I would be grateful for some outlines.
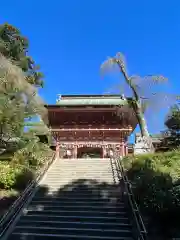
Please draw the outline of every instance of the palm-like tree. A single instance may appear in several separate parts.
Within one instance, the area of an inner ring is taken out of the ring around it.
[[[144,115],[144,103],[148,104],[146,103],[148,102],[144,102],[140,93],[139,92],[140,86],[138,85],[139,79],[142,79],[138,76],[128,76],[127,70],[125,64],[124,58],[122,54],[121,53],[117,53],[114,57],[111,57],[106,60],[101,66],[101,70],[105,70],[109,67],[114,65],[118,67],[119,70],[122,74],[127,85],[128,85],[132,92],[133,97],[132,104],[135,114],[136,114],[139,125],[141,132],[142,137],[149,137],[149,134],[146,121]],[[166,78],[162,76],[157,76],[149,75],[143,78],[143,80],[148,79],[150,78],[153,82],[157,83],[162,82],[167,80]]]

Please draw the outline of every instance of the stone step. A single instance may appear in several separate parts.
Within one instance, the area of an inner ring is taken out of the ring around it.
[[[110,162],[106,161],[107,162],[102,162],[98,161],[94,162],[88,162],[78,161],[74,162],[76,161],[70,162],[71,161],[67,162],[62,161],[58,162],[55,162],[52,166],[53,169],[56,166],[60,166],[67,167],[65,166],[69,167],[70,166],[81,167],[79,168],[86,167],[84,168],[89,167],[98,166],[96,167],[102,166],[107,169],[107,168],[112,169],[110,168],[111,166]]]
[[[106,162],[104,161],[108,162],[111,160],[108,158],[88,158],[90,159],[82,158],[76,158],[68,159],[60,158],[56,161],[59,162],[67,162],[69,163],[70,161],[75,162],[81,162],[85,163],[92,162],[99,162],[97,163],[102,162]]]
[[[64,174],[66,170],[67,172],[68,173],[73,172],[73,173],[77,172],[78,173],[85,173],[83,172],[88,170],[88,173],[103,173],[103,172],[107,174],[110,173],[112,173],[112,170],[106,169],[101,166],[100,167],[95,169],[93,167],[92,169],[89,167],[80,169],[78,168],[72,167],[71,169],[70,167],[68,168],[63,167],[62,175],[63,174]],[[52,171],[57,172],[57,173],[62,170],[62,167],[58,169],[58,167],[55,167],[57,168],[52,170]]]
[[[73,200],[74,198],[74,201],[80,199],[78,198],[94,199],[99,198],[97,199],[104,201],[107,197],[109,200],[110,201],[118,201],[120,198],[120,192],[114,193],[109,193],[108,191],[92,192],[89,191],[79,192],[74,191],[70,192],[64,192],[58,191],[58,187],[53,187],[48,189],[49,194],[51,191],[52,195],[52,199],[53,197],[58,197],[64,199],[64,198],[68,198]],[[46,197],[47,193],[46,191],[45,195],[42,191],[36,193],[36,197]],[[53,195],[54,193],[54,196]]]
[[[58,239],[67,240],[133,240],[133,238],[129,237],[123,237],[109,236],[111,237],[106,236],[100,237],[102,236],[89,236],[85,234],[86,235],[74,235],[70,233],[68,234],[52,234],[36,233],[22,232],[24,233],[20,232],[21,233],[15,232],[17,233],[13,233],[8,239],[9,240],[46,240],[54,240]]]
[[[110,169],[111,171],[111,164],[107,162],[87,162],[89,163],[85,162],[87,163],[81,162],[60,162],[58,163],[54,163],[56,164],[52,165],[52,169],[58,166],[59,167],[68,167],[70,168],[72,166],[76,168],[79,168],[80,169],[89,167],[94,169],[95,171],[96,169],[102,167],[105,169]],[[98,168],[94,168],[93,167],[95,166]]]
[[[81,170],[75,168],[71,169],[73,168],[69,169],[71,168],[68,169],[63,167],[63,172],[61,167],[60,169],[59,167],[59,170],[56,166],[56,169],[52,169],[52,172],[59,174],[66,174],[65,173],[67,170],[67,174],[70,173],[85,173],[88,169],[88,174],[96,173],[97,174],[106,173],[106,174],[111,173],[111,171],[107,169],[103,169],[102,167],[98,167],[100,168],[95,170],[92,169],[92,170],[89,168],[84,168]],[[62,170],[62,173],[61,172]],[[51,174],[52,176],[52,173]]]
[[[78,228],[74,227],[70,228],[66,227],[62,227],[44,226],[34,226],[29,225],[25,226],[16,226],[14,232],[15,233],[25,233],[42,234],[58,234],[67,235],[72,234],[70,235],[91,236],[99,236],[103,237],[103,236],[107,237],[118,236],[120,235],[122,237],[130,237],[131,235],[131,230],[127,229],[112,229],[114,230],[108,229],[104,229],[98,228],[100,229],[82,228]]]
[[[71,166],[71,167],[69,166],[68,168],[64,167],[60,167],[56,166],[56,168],[50,170],[52,170],[51,174],[53,172],[57,173],[61,174],[59,173],[64,174],[67,170],[67,173],[73,172],[84,173],[85,170],[86,172],[88,168],[88,172],[91,173],[99,173],[103,172],[110,173],[112,172],[112,170],[104,168],[101,166],[97,167],[99,168],[96,167],[96,169],[90,167],[84,168],[86,167],[82,168],[82,169]]]
[[[70,169],[63,168],[63,172],[61,167],[59,170],[56,166],[56,169],[52,169],[51,172],[52,170],[51,174],[48,175],[53,175],[55,173],[59,175],[64,175],[73,174],[71,173],[75,174],[80,173],[80,174],[84,174],[86,173],[87,175],[95,173],[93,174],[101,174],[101,176],[104,172],[105,175],[109,175],[113,173],[110,170],[106,169],[102,169],[102,167],[101,167],[95,171],[95,170],[92,169],[92,170],[88,168],[83,168],[82,170],[76,169],[71,167],[71,169],[69,168]],[[85,172],[88,170],[88,173]]]
[[[129,220],[127,216],[125,217],[118,216],[113,217],[109,216],[87,216],[77,215],[79,216],[73,215],[66,216],[61,214],[62,215],[55,214],[57,215],[51,215],[43,214],[45,215],[40,215],[37,213],[33,214],[30,212],[26,215],[22,215],[20,219],[23,221],[23,220],[36,221],[41,221],[45,220],[54,221],[63,221],[68,222],[68,221],[72,222],[76,222],[78,221],[86,223],[107,223],[107,224],[109,223],[114,224],[119,223],[129,224]]]
[[[87,169],[86,171],[85,169],[84,172],[80,173],[76,172],[76,173],[71,172],[64,174],[57,173],[53,173],[51,176],[51,174],[46,177],[51,178],[62,179],[64,177],[69,178],[70,176],[70,179],[69,180],[74,177],[81,177],[81,179],[84,175],[84,179],[87,179],[87,177],[89,178],[90,176],[93,180],[94,179],[93,176],[97,176],[96,177],[100,176],[104,178],[110,177],[111,179],[112,177],[112,173],[107,174],[106,172],[106,174],[100,173],[102,174],[98,173],[90,173],[86,174]]]
[[[37,204],[39,205],[30,204],[28,208],[26,209],[31,210],[36,210],[40,209],[49,211],[53,210],[54,211],[81,211],[83,208],[83,211],[91,211],[108,212],[116,211],[123,212],[121,211],[125,212],[125,210],[124,206],[98,206],[82,205],[83,206],[67,205],[49,205]]]
[[[87,169],[86,171],[85,169],[82,173],[78,172],[74,172],[76,173],[72,172],[66,173],[67,174],[54,173],[50,175],[48,175],[48,178],[54,178],[61,179],[66,177],[67,178],[73,179],[74,176],[76,178],[77,177],[85,179],[87,179],[87,177],[93,179],[94,179],[94,175],[96,177],[101,177],[105,178],[109,177],[107,178],[112,178],[112,173],[104,174],[103,172],[101,173],[92,173],[94,172],[86,174]]]
[[[102,162],[98,161],[94,162],[84,162],[80,161],[82,162],[76,161],[77,162],[73,161],[75,162],[60,162],[53,165],[53,167],[56,166],[62,166],[66,167],[73,166],[77,167],[79,166],[80,168],[85,167],[85,168],[87,167],[91,167],[95,166],[99,167],[101,166],[105,168],[110,168],[111,166],[111,164],[110,163],[106,161],[107,162]]]
[[[59,186],[69,185],[69,187],[74,188],[75,188],[76,181],[79,179],[73,179],[72,181],[68,180],[70,181],[66,180],[57,182],[58,181],[48,180],[43,182],[43,185],[38,185],[41,186],[49,186],[54,183],[55,184],[59,184]],[[106,182],[106,184],[113,184],[113,179],[102,179],[103,182]],[[97,184],[99,183],[99,185],[101,180],[96,178]],[[90,178],[89,180],[91,180]]]
[[[108,173],[104,174],[103,172],[101,173],[97,172],[97,173],[94,172],[86,174],[86,172],[87,170],[82,171],[84,172],[69,172],[65,174],[58,172],[57,173],[55,172],[53,173],[52,171],[52,174],[48,175],[48,178],[53,178],[62,179],[62,177],[70,177],[70,179],[74,177],[80,177],[78,176],[82,177],[84,176],[85,178],[90,177],[92,177],[93,180],[93,176],[97,176],[96,177],[100,176],[104,178],[110,177],[111,179],[112,177],[112,173]]]
[[[96,165],[92,166],[92,165],[87,166],[86,164],[86,166],[80,165],[82,166],[74,165],[75,166],[69,165],[64,166],[58,165],[54,166],[50,169],[53,171],[58,170],[63,170],[61,171],[65,172],[65,170],[72,171],[77,170],[79,172],[83,172],[83,170],[85,170],[89,169],[91,173],[92,172],[97,172],[101,170],[103,171],[107,171],[112,172],[112,170],[110,166]]]
[[[74,180],[74,183],[70,182],[64,182],[58,183],[54,183],[55,186],[59,186],[59,190],[62,191],[64,190],[62,189],[68,189],[66,190],[72,189],[72,191],[75,191],[76,188],[78,192],[79,191],[80,191],[81,186],[74,186],[76,185]],[[51,187],[51,186],[50,182],[49,184],[47,183],[42,184],[44,185],[38,185],[43,188],[43,187],[47,188]],[[105,180],[103,181],[107,183],[106,184],[112,185],[113,184],[112,180]],[[99,189],[97,188],[96,187],[97,191],[101,192],[99,191],[103,191],[103,188],[102,190],[100,185],[99,188]],[[98,183],[99,182],[95,183],[101,185],[100,182]]]
[[[108,166],[104,164],[104,165],[102,164],[98,165],[93,163],[88,165],[86,164],[87,165],[80,164],[82,165],[74,164],[75,165],[71,164],[67,165],[57,164],[53,166],[52,166],[51,170],[56,170],[56,169],[65,171],[67,169],[70,171],[74,171],[72,170],[77,169],[77,171],[83,171],[85,169],[89,169],[90,171],[94,171],[96,172],[100,170],[101,168],[103,172],[104,171],[106,170],[108,171],[112,171],[112,169],[110,165],[108,165]]]
[[[78,221],[67,221],[49,220],[48,218],[45,220],[23,219],[18,222],[17,226],[30,226],[45,227],[54,226],[57,228],[72,228],[89,229],[87,228],[94,229],[99,229],[120,230],[118,229],[131,230],[132,228],[132,226],[128,223],[115,223],[107,222],[109,223],[95,222],[83,222],[76,220]]]
[[[32,201],[51,201],[60,203],[63,202],[70,203],[83,202],[81,203],[85,202],[91,204],[92,202],[95,203],[100,204],[102,203],[107,204],[112,201],[113,202],[122,203],[124,204],[121,199],[114,198],[108,197],[110,198],[100,198],[99,196],[95,196],[87,197],[87,195],[85,196],[81,196],[75,197],[72,193],[72,196],[71,197],[67,196],[46,196],[39,196],[37,192],[36,194],[33,198]]]
[[[50,177],[52,176],[48,176],[44,182],[43,183],[45,183],[45,182],[48,183],[48,181],[53,181],[61,183],[66,182],[70,182],[72,183],[74,181],[79,181],[77,180],[86,178],[86,180],[91,180],[96,179],[96,181],[100,181],[113,180],[112,174],[111,176],[102,176],[102,177],[99,175],[96,176],[92,175],[82,176],[82,175],[78,177],[79,176],[71,176],[71,178],[67,176],[63,177],[64,176],[58,176],[58,177],[54,175],[55,176]]]
[[[78,169],[79,167],[79,169],[86,168],[90,167],[90,168],[95,170],[101,167],[104,169],[107,169],[112,170],[111,168],[111,164],[107,162],[100,162],[102,163],[94,162],[87,162],[89,163],[85,162],[87,163],[79,162],[70,162],[66,163],[60,162],[55,164],[51,167],[54,168],[56,166],[60,167],[64,166],[62,167],[68,167],[70,168],[72,166]],[[95,165],[98,168],[94,168]]]
[[[87,162],[89,163],[85,162],[87,163],[81,162],[60,162],[58,163],[57,163],[53,165],[52,164],[52,169],[56,167],[56,166],[60,167],[64,166],[62,167],[69,167],[74,166],[72,167],[78,168],[78,166],[81,170],[81,168],[85,168],[89,167],[94,169],[95,171],[96,169],[102,167],[105,169],[110,169],[111,171],[111,164],[107,162]],[[94,168],[93,167],[95,166],[98,168]]]
[[[51,205],[56,206],[71,206],[71,205],[75,206],[79,206],[83,208],[84,206],[87,207],[91,206],[98,207],[118,207],[123,208],[125,207],[123,202],[118,201],[110,202],[112,201],[107,202],[99,201],[72,201],[70,198],[69,201],[63,201],[62,199],[56,200],[51,200],[53,199],[48,200],[44,200],[43,198],[39,200],[34,200],[34,198],[30,204],[30,206],[39,205],[39,204],[42,205],[47,206]]]
[[[58,174],[55,176],[60,178],[62,176],[69,176],[73,177],[71,176],[81,175],[85,175],[89,176],[87,175],[91,176],[89,175],[104,176],[102,175],[107,176],[112,176],[112,173],[105,171],[103,172],[102,170],[100,173],[100,170],[96,172],[92,172],[94,171],[86,173],[87,171],[87,169],[85,169],[80,172],[79,170],[79,172],[75,170],[73,171],[68,171],[68,169],[66,173],[64,173],[62,172],[61,174],[61,170],[55,171],[48,175],[48,176],[52,176],[51,177],[55,175],[53,174]]]
[[[70,172],[65,174],[55,173],[51,175],[48,175],[48,178],[54,178],[61,179],[66,177],[67,178],[71,177],[70,178],[69,180],[77,177],[85,179],[89,178],[94,179],[94,175],[96,177],[108,178],[106,177],[111,178],[112,178],[112,173],[106,174],[100,173],[102,174],[98,173],[87,173],[89,174],[84,173],[88,170],[84,170],[84,172],[82,173],[75,172],[77,173]]]
[[[90,200],[96,199],[94,200],[98,199],[102,201],[118,201],[121,197],[121,193],[120,191],[110,192],[107,190],[102,191],[100,190],[96,192],[97,191],[86,191],[82,192],[74,190],[74,189],[71,191],[67,191],[63,192],[58,186],[56,187],[47,187],[46,190],[42,191],[37,191],[34,197],[48,197],[55,198],[59,197],[60,198],[65,199],[69,198],[75,200],[73,201],[80,199],[78,198],[87,199],[92,199]]]
[[[61,190],[59,193],[59,189],[51,191],[49,188],[45,193],[43,192],[37,192],[34,199],[39,198],[49,198],[53,199],[56,198],[60,198],[64,201],[68,201],[69,198],[69,200],[78,201],[107,201],[107,202],[112,200],[113,201],[121,201],[120,194],[115,196],[111,195],[110,195],[107,193],[102,193],[102,192],[95,194],[78,194],[71,192],[73,193],[65,194],[61,193]]]
[[[79,179],[77,178],[72,178],[71,180],[67,179],[63,179],[63,178],[58,181],[59,180],[55,179],[47,178],[43,183],[43,185],[47,185],[51,183],[50,182],[54,183],[65,184],[69,184],[73,185],[74,183],[74,186]],[[105,182],[108,184],[110,180],[111,183],[113,183],[113,178],[107,178],[95,177],[97,178],[93,178],[96,179],[96,183]],[[87,175],[86,180],[92,180],[92,177],[89,177],[89,179]]]
[[[72,188],[75,188],[78,183],[78,179],[64,180],[59,181],[55,180],[52,180],[49,179],[45,181],[44,180],[43,184],[39,185],[40,186],[46,185],[47,187],[49,184],[53,183],[62,184],[68,184],[70,188],[70,184]],[[96,184],[102,184],[100,183],[106,182],[106,184],[113,184],[113,179],[108,179],[96,178]],[[86,179],[91,181],[91,178],[87,179],[89,178]],[[51,183],[50,182],[51,180]]]
[[[70,240],[124,240],[132,240],[132,229],[124,203],[121,198],[121,193],[119,185],[115,183],[113,176],[114,172],[112,172],[110,160],[94,159],[86,160],[88,159],[75,159],[71,160],[56,160],[53,164],[37,187],[36,192],[28,206],[24,208],[19,219],[13,228],[12,232],[8,238],[2,240],[51,240],[55,239]]]
[[[52,215],[50,216],[57,215],[70,216],[74,215],[78,217],[78,216],[82,216],[89,217],[87,216],[94,217],[127,217],[127,215],[126,211],[119,211],[117,212],[112,210],[108,212],[106,211],[91,210],[63,210],[47,209],[49,210],[38,208],[40,209],[32,210],[34,209],[30,209],[26,208],[28,209],[24,209],[24,214],[29,214],[27,213],[33,214],[37,214],[42,216],[45,215]]]
[[[52,172],[59,174],[65,174],[66,170],[68,175],[68,173],[86,173],[84,172],[88,170],[88,173],[101,173],[103,172],[107,174],[112,172],[112,170],[106,169],[104,169],[104,168],[100,166],[100,167],[95,169],[93,168],[91,169],[90,167],[79,169],[78,167],[76,170],[75,166],[73,169],[72,165],[70,169],[70,167],[68,168],[63,167],[63,171],[62,172],[62,167],[58,168],[57,166],[56,168],[51,170],[52,171],[51,173],[52,175]]]
[[[95,163],[87,164],[88,163],[84,164],[83,163],[77,164],[78,163],[72,164],[73,163],[66,164],[62,164],[58,163],[60,164],[52,165],[51,170],[60,169],[58,170],[62,169],[64,172],[66,168],[67,169],[68,169],[72,171],[75,169],[79,170],[77,171],[82,171],[83,169],[87,169],[87,168],[91,170],[92,171],[97,171],[101,169],[101,167],[103,171],[104,170],[112,171],[111,165],[106,163],[100,164],[93,164]]]
[[[72,188],[73,188],[77,187],[75,186],[77,181],[78,181],[78,179],[66,180],[64,180],[60,181],[47,179],[47,180],[43,182],[44,183],[38,186],[49,186],[49,185],[54,183],[55,184],[59,184],[60,186],[64,184],[69,185],[70,188],[70,184]],[[106,182],[106,184],[113,184],[113,179],[104,179],[96,178],[96,182],[97,184],[100,183],[98,184],[102,183],[99,181]],[[89,180],[91,180],[90,177]],[[88,178],[87,179],[88,181]]]

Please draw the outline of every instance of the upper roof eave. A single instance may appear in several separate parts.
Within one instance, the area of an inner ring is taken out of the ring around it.
[[[78,98],[66,99],[62,99],[58,101],[57,101],[56,105],[59,106],[106,106],[121,106],[128,105],[128,99],[116,98],[110,98],[106,97],[102,98],[96,98],[92,97],[94,98]]]
[[[105,108],[116,107],[119,105],[65,105],[51,104],[48,104],[44,105],[44,106],[49,109],[51,108],[55,109],[53,108],[83,108],[87,106],[88,107],[94,107]]]

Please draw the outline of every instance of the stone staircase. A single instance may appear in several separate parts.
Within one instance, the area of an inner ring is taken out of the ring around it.
[[[69,240],[101,240],[99,239],[108,240],[132,240],[132,227],[129,221],[125,206],[121,197],[121,193],[118,182],[117,174],[113,167],[111,160],[107,159],[56,159],[40,183],[36,190],[10,228],[3,240],[54,240],[58,239]]]

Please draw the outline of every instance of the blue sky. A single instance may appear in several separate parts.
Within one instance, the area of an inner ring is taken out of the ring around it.
[[[126,57],[129,73],[138,74],[143,76],[147,74],[162,74],[168,78],[171,85],[171,91],[177,94],[179,90],[180,68],[180,2],[177,0],[172,1],[154,0],[149,1],[139,0],[128,0],[124,1],[120,0],[116,0],[112,1],[108,0],[61,0],[43,1],[41,0],[21,1],[8,0],[10,1],[2,1],[1,8],[0,23],[7,22],[16,26],[20,29],[23,35],[27,36],[30,42],[30,53],[40,66],[45,75],[45,88],[39,92],[46,102],[51,103],[55,103],[57,94],[99,94],[107,92],[113,85],[118,83],[121,80],[115,75],[109,75],[103,79],[100,75],[99,69],[102,62],[109,56],[113,56],[117,52],[122,52]],[[150,132],[156,132],[163,128],[163,120],[164,112],[152,114],[152,110],[148,116],[148,124]]]

